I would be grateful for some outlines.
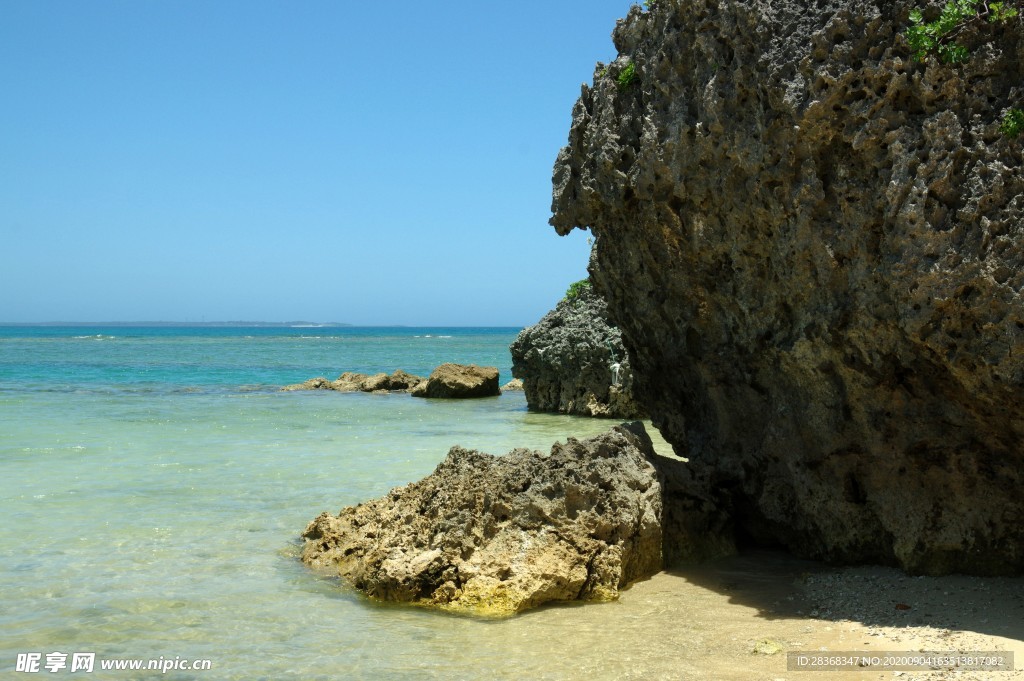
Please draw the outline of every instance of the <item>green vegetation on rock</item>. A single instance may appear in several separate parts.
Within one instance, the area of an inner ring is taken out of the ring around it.
[[[1007,138],[1017,138],[1024,129],[1024,110],[1016,108],[1011,108],[1006,113],[1000,126],[1000,130]]]
[[[591,288],[591,282],[587,279],[583,279],[573,283],[569,286],[565,295],[565,299],[571,301],[575,299],[585,290]]]
[[[931,54],[936,54],[941,62],[948,64],[958,64],[966,62],[969,57],[968,48],[956,42],[957,37],[973,22],[980,21],[986,17],[989,23],[999,23],[1008,21],[1018,16],[1018,11],[1011,0],[986,4],[975,0],[950,0],[942,9],[937,19],[926,23],[922,9],[916,8],[908,14],[912,25],[904,32],[912,51],[914,60],[923,61]]]
[[[630,61],[620,72],[617,78],[617,82],[620,89],[624,89],[634,83],[636,79],[636,66],[634,62]]]

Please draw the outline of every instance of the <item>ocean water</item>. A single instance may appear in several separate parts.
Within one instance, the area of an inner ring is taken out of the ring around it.
[[[624,678],[662,658],[624,649],[623,628],[632,621],[628,604],[582,605],[591,621],[589,634],[578,606],[550,608],[506,621],[487,621],[371,602],[334,580],[314,575],[297,560],[300,532],[318,513],[362,501],[430,473],[455,443],[499,454],[519,446],[547,449],[556,440],[593,435],[611,426],[607,421],[528,413],[522,393],[470,401],[432,401],[397,395],[279,392],[279,386],[350,370],[370,373],[400,368],[423,375],[445,360],[498,366],[502,383],[510,379],[508,346],[518,329],[0,327],[0,678],[33,678],[17,672],[19,655],[38,652],[45,677],[259,679]],[[102,671],[101,660],[211,661],[206,671]],[[93,673],[69,671],[74,653],[95,653]],[[67,667],[50,673],[44,668],[49,652],[66,655]],[[599,623],[610,617],[623,626],[609,631]]]

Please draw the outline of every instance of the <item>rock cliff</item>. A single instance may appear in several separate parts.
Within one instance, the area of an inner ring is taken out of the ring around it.
[[[974,23],[960,38],[972,55],[961,67],[912,60],[903,35],[912,3],[854,0],[658,0],[647,13],[635,6],[612,34],[620,55],[613,64],[600,65],[574,108],[570,138],[555,164],[552,226],[560,233],[588,227],[597,238],[590,276],[632,354],[636,393],[663,434],[711,484],[711,491],[748,540],[785,545],[801,555],[843,562],[879,561],[923,573],[1007,573],[1024,571],[1024,219],[1021,141],[1001,136],[998,125],[1006,108],[1024,106],[1024,34],[1020,18],[1005,24]]]
[[[632,396],[632,369],[619,330],[607,322],[607,304],[588,286],[583,286],[571,297],[567,296],[535,325],[524,329],[510,346],[513,376],[522,379],[528,406],[532,410],[627,419],[640,418],[643,412]]]

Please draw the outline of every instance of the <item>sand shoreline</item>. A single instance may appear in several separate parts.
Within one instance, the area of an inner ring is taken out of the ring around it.
[[[651,660],[646,673],[652,678],[741,679],[929,679],[1024,679],[1024,578],[1007,577],[987,578],[956,575],[940,577],[913,577],[891,568],[871,566],[835,568],[772,551],[750,551],[741,555],[686,568],[663,572],[623,593],[622,602],[630,609],[638,607],[650,610],[652,628],[670,624],[673,609],[678,620],[700,632],[703,643],[675,655],[679,668],[674,672]],[[858,671],[787,671],[787,653],[802,651],[830,652],[853,651],[871,656],[882,652],[945,652],[1005,651],[1015,653],[1015,672],[862,670]]]

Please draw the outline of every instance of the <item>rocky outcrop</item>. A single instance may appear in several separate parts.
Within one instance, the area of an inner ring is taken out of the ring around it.
[[[921,573],[1008,573],[1024,571],[1024,176],[1020,141],[1001,136],[998,125],[1007,107],[1024,107],[1024,25],[1018,18],[1005,24],[974,23],[958,38],[972,53],[962,66],[912,61],[902,32],[914,3],[855,0],[659,0],[648,13],[635,6],[613,32],[619,59],[598,69],[575,106],[569,141],[554,166],[553,224],[559,233],[589,227],[597,238],[590,276],[630,352],[638,395],[664,436],[685,454],[749,540],[784,544],[801,555],[843,562],[879,561]]]
[[[499,383],[499,371],[494,367],[480,367],[476,365],[464,365],[448,363],[441,365],[434,370],[426,381],[422,382],[411,391],[412,396],[428,398],[471,398],[495,396],[500,394]]]
[[[399,369],[390,375],[383,373],[372,375],[353,372],[344,372],[334,382],[322,377],[310,379],[302,383],[284,386],[282,391],[321,390],[332,390],[342,392],[381,392],[410,391],[423,381],[421,377],[413,375]]]
[[[523,391],[524,389],[523,380],[516,378],[514,378],[500,388],[502,392],[515,391]]]
[[[510,346],[513,376],[522,379],[528,405],[531,410],[628,419],[642,417],[642,410],[632,397],[632,370],[619,330],[608,322],[606,304],[588,285],[577,289],[574,296],[565,298],[535,325],[524,329]]]
[[[624,585],[655,573],[662,565],[662,485],[651,459],[656,458],[650,441],[639,422],[588,440],[554,444],[549,455],[518,448],[501,458],[455,446],[432,474],[418,482],[394,489],[385,497],[342,510],[338,516],[323,512],[304,530],[303,562],[336,575],[373,597],[487,615],[507,615],[554,600],[613,600]]]

